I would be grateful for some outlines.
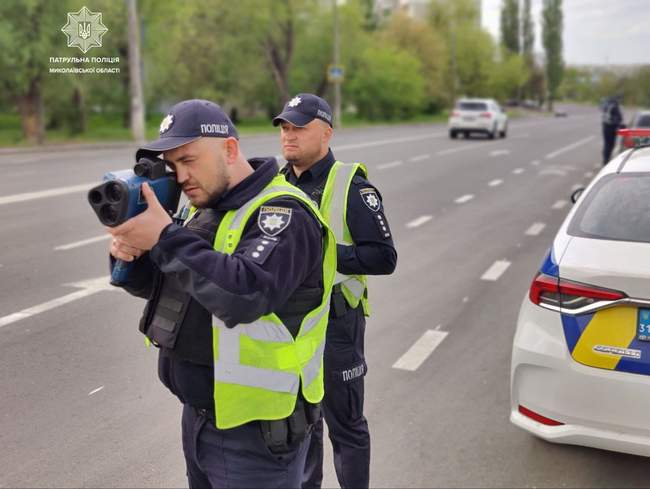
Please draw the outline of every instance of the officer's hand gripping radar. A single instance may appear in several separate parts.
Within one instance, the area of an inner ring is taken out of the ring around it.
[[[167,171],[165,161],[161,159],[141,157],[132,170],[124,170],[106,173],[103,178],[103,183],[91,189],[88,193],[88,200],[103,226],[115,227],[146,210],[147,204],[141,190],[142,183],[147,182],[166,211],[171,215],[176,211],[181,193],[181,188],[176,181],[176,173]],[[122,285],[127,282],[128,274],[134,263],[117,259],[111,275],[111,285]]]

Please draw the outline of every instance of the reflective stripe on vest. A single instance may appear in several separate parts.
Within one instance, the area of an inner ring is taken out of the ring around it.
[[[336,238],[337,243],[348,246],[353,244],[347,225],[347,206],[349,190],[354,176],[360,169],[367,176],[366,167],[360,163],[348,164],[336,161],[330,171],[321,202],[321,210]],[[367,287],[366,282],[366,277],[362,275],[345,275],[337,271],[335,277],[334,284],[341,284],[342,290],[347,301],[351,307],[356,308],[361,300],[363,305],[365,314],[368,315],[369,309],[365,296]]]
[[[252,420],[265,419],[281,419],[290,415],[294,408],[299,388],[307,402],[317,403],[323,398],[323,356],[330,301],[336,262],[335,238],[314,204],[301,190],[288,184],[282,175],[278,175],[268,186],[253,199],[236,210],[229,211],[222,220],[215,236],[214,249],[229,254],[234,251],[251,215],[268,200],[285,196],[299,200],[309,208],[326,231],[323,252],[323,278],[324,290],[321,303],[305,316],[295,339],[276,314],[268,314],[248,324],[239,324],[229,329],[215,316],[213,326],[214,378],[215,413],[217,427],[224,429],[238,426]]]

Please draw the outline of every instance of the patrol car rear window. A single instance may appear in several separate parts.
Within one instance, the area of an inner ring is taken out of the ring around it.
[[[644,114],[639,116],[635,124],[635,127],[643,127],[645,128],[650,127],[650,114]]]
[[[569,225],[568,231],[570,235],[589,238],[637,242],[650,242],[650,175],[646,173],[626,173],[609,175],[600,180],[585,197]]]
[[[458,104],[460,110],[475,111],[486,111],[487,109],[487,104],[478,102],[461,102]]]

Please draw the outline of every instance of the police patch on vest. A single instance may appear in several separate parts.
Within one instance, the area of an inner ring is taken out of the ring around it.
[[[375,190],[371,188],[365,188],[360,190],[360,194],[365,205],[374,212],[378,212],[381,206],[381,202]]]
[[[263,232],[270,236],[275,236],[287,228],[290,222],[292,214],[292,209],[284,207],[268,206],[261,206],[258,218],[258,226]]]

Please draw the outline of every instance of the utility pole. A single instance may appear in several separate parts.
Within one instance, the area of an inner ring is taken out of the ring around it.
[[[334,67],[340,67],[340,49],[339,28],[337,6],[337,0],[333,0],[334,37]],[[334,127],[337,129],[341,127],[341,80],[335,80],[334,83],[335,96],[334,109]]]
[[[129,68],[131,108],[130,112],[131,118],[131,127],[134,140],[138,142],[144,142],[145,138],[144,121],[144,104],[142,88],[141,63],[140,58],[140,36],[136,0],[126,0],[128,23],[128,48]]]

